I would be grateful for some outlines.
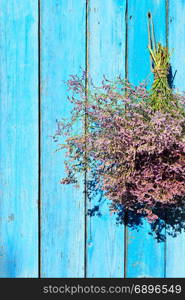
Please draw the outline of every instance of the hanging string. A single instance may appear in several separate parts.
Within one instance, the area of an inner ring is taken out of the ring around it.
[[[165,109],[170,106],[171,106],[171,101],[173,101],[173,97],[172,90],[169,85],[168,80],[169,71],[170,67],[170,54],[168,50],[168,48],[163,46],[159,43],[156,44],[154,26],[152,17],[151,13],[148,13],[148,47],[150,54],[150,60],[151,70],[154,75],[154,79],[151,90],[151,102],[154,108],[159,109]]]

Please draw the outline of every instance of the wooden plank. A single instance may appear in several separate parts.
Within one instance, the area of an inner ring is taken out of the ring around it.
[[[184,53],[185,45],[185,2],[182,0],[177,1],[173,0],[169,0],[169,48],[173,51],[171,59],[172,71],[173,75],[176,73],[174,80],[174,84],[176,89],[180,91],[184,91],[185,83],[185,67],[184,69],[185,61],[185,57]],[[167,234],[166,259],[166,277],[185,277],[185,234],[182,229],[182,232],[175,237],[171,237]],[[181,224],[178,225],[181,227]]]
[[[67,117],[71,108],[67,100],[68,93],[65,81],[69,79],[69,75],[81,73],[80,68],[85,69],[85,16],[86,0],[41,0],[41,36],[42,96],[42,146],[41,144],[42,166],[41,170],[42,176],[42,240],[41,244],[42,252],[42,258],[41,262],[42,270],[42,277],[84,277],[84,238],[85,234],[84,221],[84,196],[82,188],[76,189],[71,185],[63,187],[60,183],[60,179],[65,176],[64,165],[64,152],[55,152],[57,145],[50,137],[55,134],[57,127],[56,119],[59,120],[63,117]]]
[[[89,38],[88,43],[88,70],[91,77],[96,85],[101,84],[104,74],[108,79],[113,79],[120,74],[124,77],[125,69],[125,1],[121,0],[95,0],[89,1],[88,18],[88,34]],[[88,223],[87,250],[87,277],[124,277],[124,226],[116,226],[116,216],[111,216],[109,210],[109,204],[107,200],[101,202],[101,208],[100,206],[101,217],[97,216],[89,217],[87,223]],[[97,199],[95,199],[88,204],[88,208],[91,209],[98,204]]]
[[[128,1],[128,71],[129,79],[132,83],[137,84],[146,79],[150,72],[150,68],[149,53],[147,47],[148,43],[147,16],[148,12],[152,12],[153,20],[155,25],[156,39],[164,44],[165,44],[165,0],[145,0],[141,1],[137,0]],[[145,221],[139,231],[128,229],[127,266],[127,277],[164,277],[164,243],[157,243],[153,236],[149,235],[150,227],[149,223]]]
[[[38,277],[38,211],[37,207],[38,195],[38,41],[38,13],[37,0],[29,1],[21,0],[17,2],[13,0],[0,0],[0,26],[1,30],[0,35],[0,132],[1,139],[0,148],[0,255],[0,277]]]

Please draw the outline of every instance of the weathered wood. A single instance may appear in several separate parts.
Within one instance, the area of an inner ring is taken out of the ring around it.
[[[104,75],[109,79],[113,79],[120,74],[124,77],[125,71],[125,5],[126,1],[120,0],[89,0],[88,19],[88,71],[95,84],[100,85]],[[116,216],[110,214],[108,200],[101,201],[100,208],[101,216],[88,217],[87,256],[87,277],[124,277],[124,226],[116,226]],[[98,204],[98,197],[88,204],[88,208],[92,208]]]
[[[150,225],[145,220],[138,232],[129,228],[127,234],[127,244],[125,249],[124,226],[116,226],[116,215],[110,215],[108,201],[101,201],[100,208],[101,216],[85,217],[85,208],[92,208],[98,204],[98,197],[91,202],[85,202],[84,185],[77,189],[72,186],[61,186],[60,179],[65,175],[63,163],[65,156],[65,152],[55,152],[58,146],[52,138],[57,128],[57,120],[68,116],[71,108],[67,100],[68,92],[65,82],[71,74],[80,74],[86,67],[89,74],[97,85],[101,83],[104,74],[108,79],[113,79],[120,74],[125,77],[126,46],[128,41],[128,76],[130,81],[136,84],[146,79],[151,72],[148,49],[147,15],[150,11],[154,20],[156,40],[165,44],[166,36],[166,3],[169,3],[169,47],[174,51],[171,59],[173,75],[176,71],[174,83],[177,89],[184,90],[185,71],[183,67],[185,62],[185,4],[183,0],[128,0],[128,38],[126,42],[126,0],[20,0],[16,2],[12,0],[0,0],[0,134],[1,138],[0,151],[0,277],[37,277],[39,260],[38,235],[38,191],[39,173],[38,148],[39,130],[38,117],[40,112],[41,122],[41,187],[41,277],[124,277],[124,269],[127,277],[185,277],[185,236],[184,231],[174,238],[167,235],[167,243],[157,243],[153,236],[149,235]],[[39,113],[38,82],[39,71],[38,26],[39,4],[40,2],[41,29],[40,34],[41,50],[40,54],[41,104]],[[80,123],[75,130],[82,130]],[[85,10],[88,2],[88,11]]]
[[[182,0],[177,1],[173,0],[169,0],[169,48],[174,51],[172,52],[171,61],[173,77],[175,75],[173,84],[177,90],[181,91],[185,91],[185,67],[184,69],[185,61],[185,2]],[[166,277],[185,277],[185,234],[182,229],[182,232],[175,237],[167,235],[166,256]],[[180,222],[178,226],[181,226]]]
[[[137,85],[142,81],[147,79],[147,76],[151,73],[150,66],[149,53],[147,48],[148,44],[147,17],[149,12],[152,14],[155,27],[156,40],[165,44],[166,35],[165,37],[166,29],[165,30],[166,19],[165,0],[145,0],[141,1],[135,0],[129,0],[128,3],[128,77],[131,82]],[[164,243],[157,243],[153,236],[149,235],[150,230],[150,226],[148,222],[144,220],[142,228],[140,228],[138,232],[129,228],[128,230],[127,263],[127,277],[164,277]]]
[[[36,0],[30,1],[21,0],[17,2],[12,0],[0,0],[0,91],[0,134],[1,138],[0,147],[0,277],[38,277],[38,211],[37,207],[38,195],[38,42],[38,33],[37,29],[38,23],[38,4]]]
[[[42,107],[41,111],[42,115],[42,136],[41,153],[42,165],[41,169],[42,177],[42,239],[41,243],[42,251],[42,258],[41,262],[42,270],[42,277],[84,277],[84,239],[85,235],[84,220],[84,199],[83,186],[78,190],[71,185],[65,186],[60,185],[60,179],[65,176],[64,163],[65,152],[54,152],[59,147],[53,141],[51,137],[57,131],[57,124],[56,120],[69,116],[71,108],[67,100],[68,92],[67,87],[64,81],[69,80],[69,75],[82,73],[80,68],[85,69],[85,14],[86,0],[60,0],[41,0],[41,63]]]

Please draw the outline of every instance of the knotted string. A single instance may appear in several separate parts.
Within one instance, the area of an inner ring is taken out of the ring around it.
[[[163,69],[159,67],[155,66],[153,69],[154,76],[154,80],[162,78],[167,78],[167,77],[169,73],[169,69]]]
[[[170,66],[169,61],[170,55],[168,49],[168,48],[162,46],[160,43],[156,44],[154,31],[154,27],[152,17],[152,16],[149,12],[148,17],[148,31],[149,43],[148,47],[150,54],[151,70],[154,75],[154,79],[151,90],[151,99],[153,104],[156,108],[160,109],[160,107],[168,106],[169,105],[171,100],[172,100],[172,91],[169,85],[168,80],[169,70]]]

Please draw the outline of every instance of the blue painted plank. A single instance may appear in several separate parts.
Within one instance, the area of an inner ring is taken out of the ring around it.
[[[0,80],[0,134],[1,138],[0,149],[0,277],[38,277],[38,210],[37,206],[38,196],[38,45],[38,5],[37,0],[29,1],[21,0],[17,2],[13,0],[0,0]]]
[[[185,45],[185,2],[182,0],[177,1],[173,0],[169,0],[169,48],[173,51],[171,59],[172,71],[173,75],[176,73],[174,80],[174,84],[176,89],[180,91],[185,91],[185,51],[184,53]],[[182,233],[178,235],[174,238],[167,235],[166,258],[166,277],[185,277],[185,234],[182,230]]]
[[[42,258],[41,263],[42,273],[42,277],[84,277],[84,238],[85,234],[84,221],[84,198],[83,187],[77,189],[71,185],[63,186],[60,183],[61,178],[65,177],[64,164],[65,152],[54,152],[58,147],[50,137],[56,132],[57,126],[56,120],[69,116],[71,108],[67,100],[68,93],[65,81],[69,79],[69,75],[82,73],[80,68],[85,69],[85,16],[86,0],[41,0],[41,47],[42,51],[41,60],[42,72],[41,76],[42,80],[42,139],[41,152],[42,194]]]
[[[125,72],[125,5],[126,1],[120,0],[89,0],[88,19],[88,28],[89,32],[88,47],[88,70],[91,77],[96,85],[100,85],[104,75],[110,79],[115,79],[120,73],[124,78]],[[124,226],[120,226],[116,225],[116,216],[110,214],[109,207],[109,203],[106,199],[103,203],[103,200],[100,207],[101,217],[98,216],[88,217],[87,258],[87,277],[96,277],[100,278],[107,277],[124,277]],[[97,199],[95,199],[88,204],[88,208],[91,209],[97,204]]]
[[[155,25],[156,39],[164,44],[165,44],[165,0],[145,0],[141,1],[137,0],[129,0],[128,4],[128,76],[130,81],[135,84],[139,84],[141,81],[145,80],[150,73],[150,68],[149,53],[147,48],[148,44],[147,17],[148,12],[152,12],[153,20]],[[164,243],[157,243],[153,236],[149,235],[150,227],[149,222],[144,221],[142,228],[140,228],[138,232],[129,228],[128,231],[127,264],[127,277],[164,277]]]

